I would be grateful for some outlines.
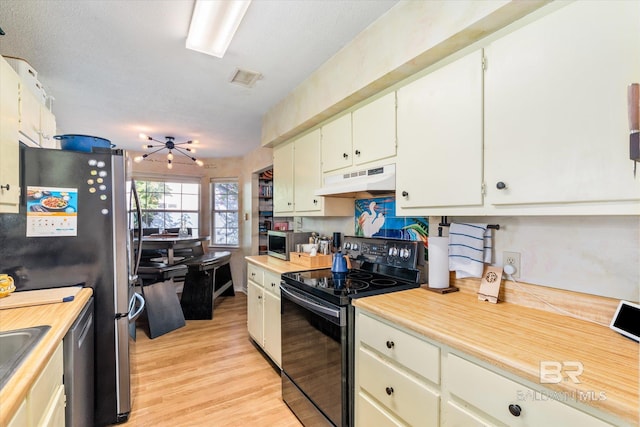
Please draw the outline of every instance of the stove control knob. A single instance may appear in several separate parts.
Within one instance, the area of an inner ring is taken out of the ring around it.
[[[359,249],[359,245],[357,243],[353,243],[351,246],[351,248],[355,251],[357,251]]]
[[[410,250],[406,248],[402,248],[400,252],[400,257],[404,259],[408,259],[410,255]]]
[[[344,245],[344,249],[351,249],[351,243],[349,242],[345,242]]]
[[[398,248],[396,247],[392,247],[391,249],[390,247],[389,254],[391,256],[397,256],[399,252]]]

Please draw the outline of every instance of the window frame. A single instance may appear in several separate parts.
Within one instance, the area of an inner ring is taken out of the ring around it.
[[[224,178],[210,178],[210,246],[229,248],[239,248],[242,240],[240,221],[241,197],[241,186],[239,177],[228,177]],[[216,228],[215,223],[216,213],[222,213],[220,212],[229,213],[235,212],[236,216],[237,230],[237,243],[217,243],[215,237]],[[216,184],[223,184],[226,183],[236,184],[237,189],[237,209],[233,210],[228,209],[226,210],[217,210],[215,204],[215,188]]]
[[[188,227],[192,229],[194,235],[199,234],[201,229],[202,217],[202,184],[201,179],[197,177],[177,176],[159,176],[142,174],[138,175],[132,176],[132,180],[136,182],[150,182],[166,184],[176,183],[197,185],[198,191],[196,196],[197,200],[197,209],[195,210],[182,208],[179,210],[165,209],[145,209],[145,207],[141,206],[142,212],[152,212],[163,213],[163,219],[166,214],[184,213],[197,215],[197,224],[188,225]],[[178,194],[183,195],[182,189]],[[167,228],[176,228],[174,226]],[[180,223],[176,226],[179,227]],[[166,229],[166,223],[164,225]],[[190,193],[185,193],[191,195]]]

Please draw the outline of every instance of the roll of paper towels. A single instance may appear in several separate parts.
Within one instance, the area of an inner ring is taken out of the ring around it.
[[[428,257],[429,261],[428,282],[428,288],[434,288],[441,289],[449,287],[449,270],[448,251],[449,237],[428,237]]]

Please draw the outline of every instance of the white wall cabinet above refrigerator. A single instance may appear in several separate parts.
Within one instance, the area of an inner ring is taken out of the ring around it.
[[[57,142],[53,137],[56,132],[56,122],[55,117],[51,111],[47,109],[25,85],[21,83],[20,85],[18,98],[19,108],[19,124],[20,140],[28,145],[44,148],[57,148]]]
[[[572,3],[493,42],[486,48],[487,66],[485,77],[485,172],[488,204],[508,213],[510,208],[528,205],[530,210],[550,205],[561,205],[559,211],[573,210],[577,213],[589,212],[599,205],[611,213],[639,213],[640,187],[640,173],[634,179],[633,162],[629,160],[629,131],[627,105],[627,84],[640,81],[640,3],[633,1],[612,1],[608,2],[578,2]]]
[[[429,208],[433,215],[437,215],[440,208],[445,216],[451,207],[482,206],[482,167],[483,151],[482,140],[483,118],[482,113],[483,91],[482,50],[477,50],[424,76],[398,90],[398,153],[396,161],[396,207],[398,215],[411,215],[414,208]]]

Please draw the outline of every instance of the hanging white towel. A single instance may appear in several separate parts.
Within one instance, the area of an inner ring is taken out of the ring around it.
[[[492,243],[491,232],[488,228],[487,224],[463,223],[451,223],[449,233],[449,271],[456,271],[456,278],[474,277],[481,278],[484,270],[484,263],[491,263]]]

